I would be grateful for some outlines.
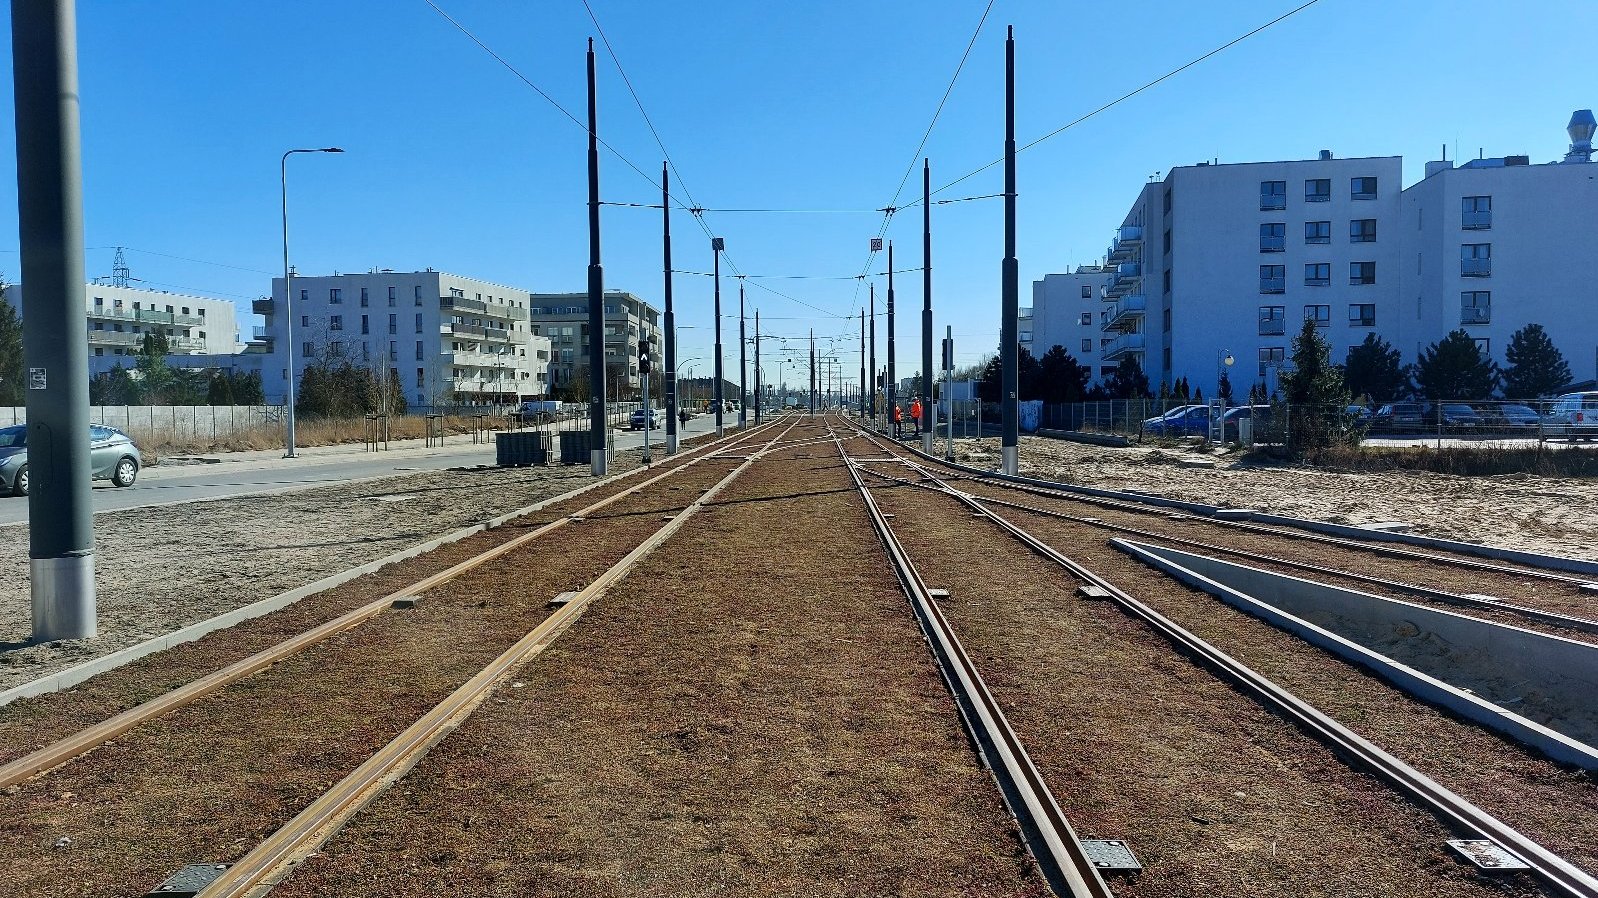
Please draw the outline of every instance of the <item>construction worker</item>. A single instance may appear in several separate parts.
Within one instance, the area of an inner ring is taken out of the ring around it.
[[[912,399],[910,410],[910,417],[914,423],[915,429],[914,436],[919,437],[921,434],[921,423],[923,412],[923,407],[919,397]]]
[[[896,440],[902,438],[902,431],[903,415],[902,408],[895,402],[892,411],[893,436]]]

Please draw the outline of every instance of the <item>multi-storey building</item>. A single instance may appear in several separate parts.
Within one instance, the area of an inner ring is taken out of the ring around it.
[[[588,343],[589,332],[588,297],[586,293],[531,294],[528,310],[533,331],[548,338],[551,343],[551,387],[557,389],[575,380],[587,379],[589,366]],[[637,365],[636,345],[645,339],[658,348],[662,343],[659,311],[638,297],[625,291],[606,291],[604,295],[605,349],[608,375],[612,389],[637,389],[641,385]]]
[[[1598,207],[1598,166],[1592,165],[1593,114],[1578,111],[1570,125],[1571,151],[1559,162],[1532,166],[1527,156],[1473,159],[1459,166],[1447,161],[1427,162],[1425,178],[1403,192],[1404,255],[1400,283],[1402,304],[1407,308],[1387,337],[1410,360],[1447,332],[1463,328],[1485,353],[1502,363],[1510,335],[1527,324],[1540,323],[1566,359],[1577,381],[1598,377],[1598,246],[1593,239],[1591,212]]]
[[[1084,265],[1067,274],[1050,274],[1033,283],[1032,329],[1033,335],[1031,350],[1039,358],[1057,344],[1062,347],[1097,376],[1101,374],[1100,358],[1101,342],[1110,342],[1103,334],[1105,306],[1100,297],[1112,277],[1108,268],[1098,265]]]
[[[376,271],[367,273],[293,277],[292,329],[282,279],[274,277],[272,298],[255,301],[253,310],[267,319],[259,340],[273,360],[263,364],[263,385],[269,401],[281,401],[287,393],[287,345],[292,330],[294,365],[297,378],[309,365],[344,359],[355,365],[393,373],[413,409],[468,404],[509,404],[546,395],[551,354],[548,338],[537,335],[529,325],[529,291],[427,269],[415,272]]]
[[[118,364],[132,368],[132,356],[140,352],[146,335],[157,334],[165,337],[171,355],[231,355],[241,349],[234,305],[231,301],[110,284],[90,283],[84,287],[90,374],[98,374]],[[7,297],[20,315],[23,311],[21,284],[7,288]]]

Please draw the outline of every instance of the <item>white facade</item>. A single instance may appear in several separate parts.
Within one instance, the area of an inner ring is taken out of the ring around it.
[[[1412,362],[1423,348],[1451,331],[1464,328],[1490,356],[1503,365],[1510,335],[1528,323],[1540,323],[1564,356],[1576,382],[1598,377],[1598,242],[1594,239],[1593,216],[1598,207],[1598,166],[1584,160],[1531,166],[1525,157],[1470,160],[1458,168],[1447,162],[1428,162],[1426,178],[1404,192],[1403,209],[1405,254],[1401,281],[1402,301],[1408,312],[1399,317],[1396,330],[1383,335]]]
[[[1100,373],[1101,342],[1109,342],[1102,332],[1105,304],[1100,298],[1111,277],[1109,270],[1099,265],[1079,266],[1070,274],[1050,274],[1033,283],[1032,328],[1033,337],[1030,349],[1039,359],[1055,345],[1061,346],[1081,364],[1089,367],[1096,376]]]
[[[436,271],[293,276],[292,336],[296,377],[308,366],[335,357],[357,366],[394,372],[411,407],[430,408],[454,405],[509,404],[547,394],[550,357],[549,339],[536,335],[528,324],[529,291]],[[263,364],[263,386],[269,402],[283,401],[287,391],[287,349],[291,330],[282,277],[272,279],[273,298],[254,302],[254,311],[266,318],[260,346],[272,359]]]
[[[90,374],[98,374],[119,364],[130,369],[146,335],[158,332],[166,338],[172,356],[201,355],[229,355],[241,351],[234,302],[192,295],[90,282],[84,287]],[[19,315],[23,312],[22,285],[14,285],[6,292]]]
[[[587,293],[531,294],[530,319],[533,330],[551,341],[551,386],[557,388],[575,379],[586,377],[589,365],[588,344],[589,325]],[[623,291],[606,291],[604,295],[605,346],[606,364],[612,378],[621,378],[627,388],[640,388],[641,382],[637,366],[637,342],[646,340],[656,347],[655,355],[657,376],[663,364],[660,313],[652,306],[633,294]]]

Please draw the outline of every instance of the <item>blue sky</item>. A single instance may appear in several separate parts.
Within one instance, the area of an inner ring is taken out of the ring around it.
[[[161,0],[84,0],[78,4],[88,273],[107,276],[118,244],[145,285],[247,300],[265,294],[280,262],[278,158],[288,147],[341,145],[344,156],[299,156],[290,161],[292,256],[301,272],[440,269],[544,292],[586,288],[585,133],[421,0]],[[1312,157],[1322,147],[1344,156],[1404,154],[1407,184],[1445,143],[1462,157],[1527,153],[1540,162],[1562,155],[1569,112],[1598,105],[1590,36],[1598,30],[1598,3],[1551,0],[1509,7],[1495,0],[1320,0],[1300,14],[1019,156],[1019,248],[1024,305],[1034,278],[1097,258],[1148,175],[1217,156],[1223,162]],[[709,227],[727,240],[729,265],[751,275],[816,275],[836,280],[750,280],[747,297],[775,334],[835,336],[855,372],[861,270],[889,205],[986,2],[675,3],[590,0],[694,200],[708,208],[860,210],[803,214],[705,213]],[[926,145],[936,188],[1002,155],[1004,28],[1014,24],[1018,43],[1018,137],[1023,144],[1297,6],[1299,0],[1194,4],[1185,0],[1103,3],[997,1]],[[581,0],[434,0],[569,111],[584,117],[584,44],[595,31]],[[933,214],[935,330],[953,325],[962,364],[996,347],[1003,203],[992,199],[936,206]],[[658,203],[661,153],[601,44],[599,66],[601,136],[650,176],[646,179],[610,152],[601,158],[604,200]],[[606,283],[661,304],[662,284],[658,210],[604,209]],[[709,356],[710,279],[682,274],[675,280],[683,358]],[[921,282],[917,272],[899,277],[901,371],[910,373],[919,357]],[[0,183],[0,271],[17,276],[14,153],[5,152]],[[673,219],[675,266],[708,271],[709,242],[687,213]],[[900,269],[921,266],[919,208],[891,221]],[[995,166],[940,195],[955,198],[1002,191],[1002,166]],[[11,89],[0,92],[0,145],[15,146]],[[897,205],[919,196],[919,158]],[[737,284],[724,279],[724,309],[736,314]]]

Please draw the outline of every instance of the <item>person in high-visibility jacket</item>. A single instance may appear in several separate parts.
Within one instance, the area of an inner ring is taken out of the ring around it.
[[[902,408],[895,402],[892,410],[893,438],[902,438],[902,429],[903,415]]]
[[[921,424],[923,412],[923,407],[919,397],[912,399],[910,410],[910,415],[915,427],[915,437],[921,436]]]

